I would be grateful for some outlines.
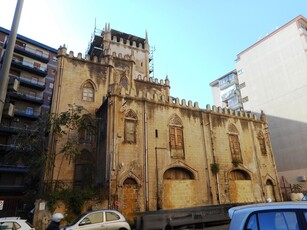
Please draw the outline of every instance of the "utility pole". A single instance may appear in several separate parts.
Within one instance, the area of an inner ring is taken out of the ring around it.
[[[0,124],[1,122],[2,117],[5,101],[9,79],[9,72],[10,68],[16,40],[18,27],[20,19],[23,4],[24,0],[16,0],[18,1],[16,7],[14,17],[12,24],[10,33],[8,39],[6,50],[5,52],[3,61],[0,72]]]

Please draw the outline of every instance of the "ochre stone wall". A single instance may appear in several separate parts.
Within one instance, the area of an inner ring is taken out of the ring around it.
[[[163,209],[171,209],[178,208],[191,207],[198,206],[197,203],[197,193],[200,193],[199,192],[195,187],[195,181],[193,180],[164,180],[163,185]]]
[[[231,201],[235,203],[250,203],[255,202],[255,198],[253,194],[253,189],[252,182],[249,180],[237,180],[235,181],[231,181],[230,184],[230,189]]]

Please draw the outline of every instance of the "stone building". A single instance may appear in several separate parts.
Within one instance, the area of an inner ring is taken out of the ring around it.
[[[98,132],[95,138],[80,132],[82,155],[71,164],[64,159],[63,166],[59,172],[62,157],[58,152],[63,140],[58,139],[49,146],[57,155],[55,167],[48,180],[60,180],[69,182],[73,186],[77,184],[84,165],[89,165],[96,169],[95,183],[102,186],[106,191],[105,208],[116,208],[125,214],[128,219],[132,221],[136,212],[142,211],[234,203],[263,202],[270,197],[274,201],[282,200],[265,114],[258,118],[254,115],[215,107],[199,108],[198,103],[183,100],[170,96],[170,79],[159,80],[149,77],[150,53],[147,33],[145,39],[111,29],[107,24],[103,32],[94,36],[88,54],[84,59],[80,52],[76,57],[72,51],[68,53],[65,47],[60,47],[58,54],[58,70],[55,83],[52,108],[52,112],[59,113],[68,109],[68,104],[82,105],[98,120]]]

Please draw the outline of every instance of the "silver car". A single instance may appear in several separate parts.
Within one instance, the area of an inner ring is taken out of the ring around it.
[[[77,218],[70,224],[61,229],[63,230],[131,230],[129,225],[124,216],[119,212],[115,210],[96,210],[98,211],[93,211],[85,213],[81,215]]]
[[[307,201],[293,201],[291,202],[280,202],[264,203],[248,205],[240,206],[233,207],[228,210],[229,216],[231,220],[229,230],[307,230]]]

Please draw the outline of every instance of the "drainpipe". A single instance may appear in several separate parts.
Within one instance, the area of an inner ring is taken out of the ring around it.
[[[148,173],[148,142],[147,138],[148,134],[147,127],[147,118],[146,105],[146,101],[144,101],[144,134],[145,152],[145,203],[146,211],[150,210],[149,209],[149,196]]]
[[[20,19],[23,4],[23,0],[18,0],[15,11],[10,33],[8,39],[7,47],[5,52],[0,74],[0,124],[1,122],[3,111],[7,90],[9,79],[9,72],[10,68],[16,40],[18,27]]]

